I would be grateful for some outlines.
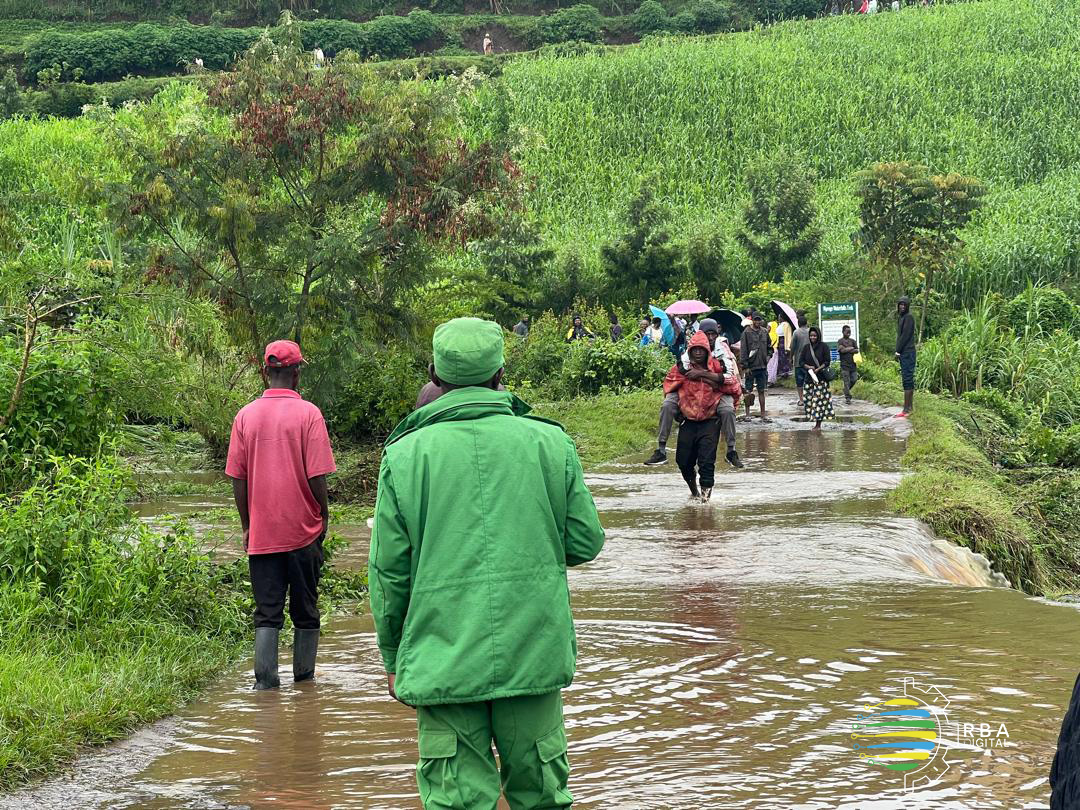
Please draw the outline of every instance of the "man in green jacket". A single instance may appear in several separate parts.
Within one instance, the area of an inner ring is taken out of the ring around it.
[[[561,689],[570,684],[575,670],[576,644],[565,569],[595,559],[605,538],[573,442],[557,424],[528,415],[529,407],[509,392],[497,391],[503,372],[503,333],[497,323],[461,317],[436,328],[431,379],[447,393],[410,414],[388,437],[382,461],[369,562],[371,606],[391,696],[417,709],[419,753],[417,781],[425,809],[495,810],[502,786],[512,810],[571,807]],[[498,748],[501,770],[497,768],[491,742]]]

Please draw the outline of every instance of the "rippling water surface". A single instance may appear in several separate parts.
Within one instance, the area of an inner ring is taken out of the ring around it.
[[[628,462],[604,466],[589,477],[609,538],[600,560],[570,572],[580,649],[578,677],[565,694],[574,793],[581,808],[1046,808],[1047,778],[1058,730],[1078,667],[1080,619],[1075,610],[1034,600],[996,584],[979,560],[933,537],[920,523],[888,514],[884,497],[899,481],[903,436],[871,407],[863,406],[818,436],[791,419],[743,431],[738,442],[748,468],[738,473],[723,470],[711,505],[689,505],[674,465],[650,469]],[[369,617],[333,619],[324,633],[317,683],[257,693],[250,690],[249,661],[234,669],[181,715],[81,760],[70,779],[48,783],[11,800],[12,806],[132,808],[415,808],[415,717],[388,697]],[[938,784],[905,795],[899,774],[868,766],[852,751],[852,724],[864,706],[902,694],[905,677],[940,690],[949,723],[1006,724],[1006,747],[983,749],[971,738],[946,740]],[[362,562],[366,548],[362,527],[351,528],[357,539],[346,563]]]

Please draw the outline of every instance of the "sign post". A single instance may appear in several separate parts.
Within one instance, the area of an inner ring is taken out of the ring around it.
[[[842,330],[845,325],[851,327],[852,337],[856,342],[860,344],[859,323],[859,302],[840,302],[838,303],[819,303],[818,308],[818,319],[823,341],[829,345],[832,353],[832,360],[836,362],[839,358],[835,345],[842,335]]]

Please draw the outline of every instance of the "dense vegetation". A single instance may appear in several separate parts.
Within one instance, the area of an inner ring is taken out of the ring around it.
[[[898,506],[926,518],[940,532],[984,551],[1019,585],[1035,593],[1078,588],[1080,573],[1067,521],[1075,514],[1080,440],[1077,267],[1080,252],[1080,144],[1073,107],[1080,88],[1080,8],[1062,5],[1050,17],[1032,0],[989,2],[801,23],[709,38],[664,38],[621,50],[595,44],[612,33],[597,8],[577,6],[527,21],[539,42],[571,42],[479,72],[430,81],[378,69],[361,56],[407,52],[456,28],[427,9],[381,22],[290,21],[268,33],[181,24],[68,30],[61,37],[27,25],[16,41],[32,91],[0,71],[0,211],[0,547],[11,564],[0,573],[0,762],[9,781],[168,708],[232,651],[245,626],[246,585],[239,568],[215,566],[182,530],[162,538],[143,529],[120,504],[133,493],[123,459],[133,442],[177,430],[197,432],[218,464],[234,411],[259,391],[258,353],[271,337],[297,337],[309,358],[303,390],[323,408],[338,445],[377,442],[409,408],[424,377],[433,325],[455,315],[484,314],[510,326],[526,311],[535,317],[528,340],[508,339],[507,380],[521,394],[585,426],[588,458],[632,448],[650,428],[647,402],[668,361],[633,338],[646,304],[682,296],[766,310],[774,297],[809,310],[821,301],[861,300],[869,392],[888,399],[897,379],[891,355],[896,295],[912,294],[923,337],[918,383],[936,395],[919,421]],[[726,13],[702,1],[684,6],[628,6],[634,31],[711,30]],[[110,85],[58,81],[169,71],[197,57],[228,72],[195,71],[181,82],[141,77]],[[369,498],[373,452],[367,452],[334,481],[335,497]],[[576,311],[599,339],[567,344],[568,317]],[[51,108],[72,114],[94,104],[77,119],[43,119],[23,115]],[[114,109],[94,103],[155,95],[153,101]],[[125,655],[133,662],[121,679],[101,675]],[[51,0],[36,7],[44,15],[78,7]],[[161,14],[201,11],[162,0]],[[326,65],[313,64],[314,45],[336,56]],[[126,718],[108,714],[120,699],[135,707]],[[607,340],[612,316],[628,337]],[[39,677],[16,685],[14,674],[30,668]]]

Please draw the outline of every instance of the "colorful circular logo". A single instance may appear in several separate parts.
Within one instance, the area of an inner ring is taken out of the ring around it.
[[[918,684],[912,678],[904,678],[904,696],[865,706],[865,713],[858,715],[852,727],[853,750],[867,764],[903,774],[905,789],[912,790],[916,787],[936,783],[947,768],[942,724],[949,722],[945,711],[949,702],[936,687]]]

